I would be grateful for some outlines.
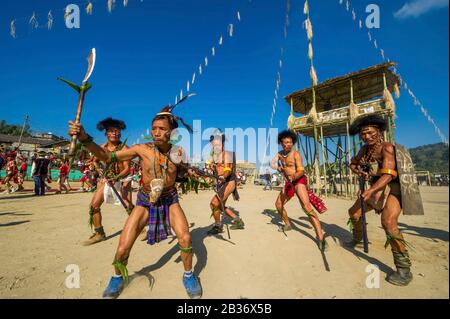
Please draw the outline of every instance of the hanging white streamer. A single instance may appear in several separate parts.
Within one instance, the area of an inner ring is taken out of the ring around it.
[[[199,74],[202,75],[203,71],[202,66],[201,64],[199,67]]]
[[[230,24],[229,27],[229,36],[232,37],[233,37],[234,28],[233,24]]]
[[[209,58],[205,57],[205,67],[209,66],[208,65],[208,59]]]
[[[190,90],[190,81],[187,81],[187,91],[189,94]]]
[[[192,86],[195,82],[196,76],[196,73],[194,73],[192,77]]]
[[[128,0],[124,0],[123,2],[123,6],[126,7],[127,7],[128,3]]]
[[[12,20],[10,24],[10,33],[11,37],[15,39],[17,36],[16,31],[15,20]]]
[[[241,21],[241,16],[239,10],[237,13],[237,18],[240,23]]]
[[[354,9],[352,9],[352,16],[353,20],[356,20],[356,14]]]
[[[359,21],[359,28],[362,29],[363,27],[363,23],[361,19]]]
[[[346,0],[346,9],[348,12],[350,7],[349,0]]]
[[[113,9],[113,6],[115,2],[115,0],[108,0],[107,3],[107,5],[109,13],[111,13]]]
[[[30,19],[29,22],[29,23],[32,27],[33,28],[38,28],[39,25],[36,17],[36,13],[34,11],[33,14]]]
[[[47,26],[48,30],[51,30],[53,25],[53,18],[51,10],[48,13],[48,19]]]
[[[212,56],[215,56],[215,47],[213,47],[212,50]]]

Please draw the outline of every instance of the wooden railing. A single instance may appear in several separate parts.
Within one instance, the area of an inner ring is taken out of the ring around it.
[[[349,120],[349,105],[341,108],[322,112],[318,114],[318,123],[322,124],[336,122],[344,122]],[[359,110],[359,114],[377,113],[385,111],[385,107],[383,99],[379,99],[371,101],[357,104]],[[298,128],[311,125],[312,124],[307,115],[299,117],[295,117],[293,127]]]

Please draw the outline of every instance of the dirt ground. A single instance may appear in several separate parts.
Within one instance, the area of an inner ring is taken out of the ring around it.
[[[280,220],[273,210],[277,191],[263,191],[261,187],[250,185],[240,190],[241,202],[230,201],[228,205],[239,211],[246,224],[246,229],[231,231],[231,241],[224,233],[222,238],[205,236],[211,224],[209,202],[214,193],[208,191],[183,196],[181,204],[191,225],[191,234],[195,251],[194,269],[201,279],[204,291],[203,298],[219,299],[224,298],[339,298],[449,298],[449,189],[445,187],[421,187],[426,216],[401,216],[400,225],[407,239],[415,248],[409,252],[412,257],[414,280],[408,287],[394,287],[383,279],[394,267],[390,250],[384,250],[385,235],[380,223],[380,217],[371,212],[368,216],[368,231],[371,244],[369,254],[341,247],[340,243],[351,238],[347,225],[347,210],[352,202],[339,199],[327,199],[328,212],[320,217],[328,237],[329,251],[322,255],[314,241],[315,234],[297,201],[291,201],[286,208],[295,228],[286,236],[276,230]],[[111,265],[122,227],[127,217],[121,206],[103,205],[103,223],[109,240],[86,248],[80,244],[89,237],[91,232],[88,226],[88,207],[92,193],[76,193],[35,197],[28,193],[0,195],[0,298],[100,298],[113,271]],[[183,269],[176,240],[170,239],[152,247],[141,241],[136,242],[129,260],[130,283],[119,298],[187,298],[181,279]],[[66,280],[70,274],[66,267],[72,264],[78,265],[80,273],[80,288],[67,288]],[[372,263],[380,268],[379,288],[367,288],[366,280],[369,275],[377,275],[366,268]],[[32,184],[26,183],[26,188],[30,189]]]

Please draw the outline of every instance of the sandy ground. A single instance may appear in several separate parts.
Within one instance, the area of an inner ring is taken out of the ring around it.
[[[351,202],[339,199],[326,199],[329,211],[321,217],[331,247],[323,257],[313,240],[315,235],[297,201],[291,201],[286,208],[295,226],[294,230],[285,235],[277,231],[278,217],[272,210],[277,191],[263,191],[261,187],[250,185],[242,189],[240,202],[232,202],[228,204],[238,210],[246,223],[246,230],[231,231],[231,241],[224,233],[223,238],[207,237],[206,232],[211,225],[209,201],[213,193],[208,191],[183,196],[182,205],[192,226],[191,233],[196,254],[194,258],[195,271],[200,277],[204,291],[203,298],[449,298],[449,215],[448,188],[426,187],[421,189],[426,215],[418,217],[402,216],[400,220],[401,227],[414,248],[410,253],[413,263],[414,281],[407,287],[392,286],[383,279],[393,268],[392,254],[384,248],[385,236],[380,224],[380,217],[372,213],[368,215],[370,247],[368,256],[359,250],[348,250],[339,245],[350,237],[347,227],[347,210]],[[112,272],[112,261],[122,227],[127,217],[121,207],[108,205],[103,207],[103,220],[108,240],[94,246],[84,247],[80,243],[89,237],[88,206],[92,193],[82,193],[37,197],[18,193],[9,195],[0,195],[0,298],[100,298]],[[170,239],[153,247],[148,246],[145,242],[136,242],[130,257],[129,270],[132,280],[119,298],[187,298],[181,280],[182,266],[175,240]],[[380,268],[380,288],[366,288],[367,268],[372,263]],[[69,289],[65,283],[69,274],[65,268],[71,264],[78,265],[80,270],[80,287]]]

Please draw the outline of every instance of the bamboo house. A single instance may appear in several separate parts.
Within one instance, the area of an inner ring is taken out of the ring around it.
[[[391,93],[395,93],[397,99],[399,95],[400,78],[390,69],[395,66],[395,62],[387,62],[339,77],[328,80],[313,86],[288,95],[285,99],[291,107],[291,114],[288,120],[288,128],[299,135],[299,146],[304,158],[306,172],[315,191],[326,196],[335,196],[355,198],[357,190],[357,179],[349,168],[350,161],[359,148],[360,142],[358,137],[351,137],[349,133],[349,126],[357,117],[369,114],[378,114],[386,118],[389,124],[384,137],[386,141],[394,142],[395,116],[395,103]]]

